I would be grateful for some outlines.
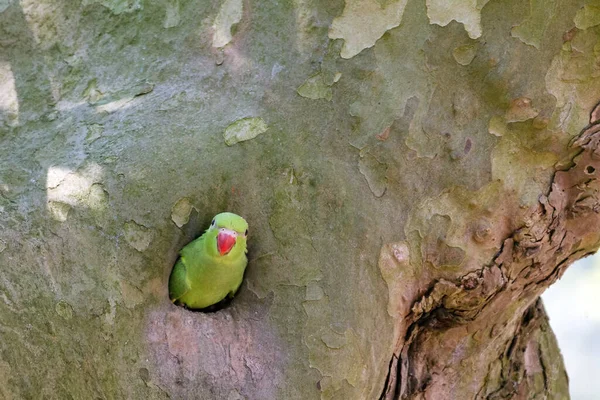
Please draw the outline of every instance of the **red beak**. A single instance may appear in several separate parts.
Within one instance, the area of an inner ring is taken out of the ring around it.
[[[236,237],[228,234],[225,232],[219,232],[217,238],[217,246],[218,250],[221,255],[222,256],[227,254],[232,248],[235,245],[236,241]]]

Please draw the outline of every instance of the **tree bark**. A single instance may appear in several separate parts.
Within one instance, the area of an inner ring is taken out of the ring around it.
[[[598,232],[590,229],[599,225],[598,183],[594,177],[600,158],[600,121],[594,121],[599,105],[592,114],[592,123],[573,143],[574,155],[554,176],[549,194],[540,196],[538,208],[524,220],[522,227],[511,233],[490,263],[453,281],[442,278],[433,283],[425,294],[416,301],[398,304],[399,332],[398,350],[394,353],[385,392],[385,398],[446,398],[449,393],[476,394],[474,398],[567,398],[567,379],[555,339],[551,333],[540,297],[543,290],[556,281],[573,261],[589,254],[600,238]],[[398,260],[392,247],[390,257],[383,254],[382,263],[388,264],[391,272]],[[478,228],[473,232],[474,238],[485,237]],[[393,285],[406,285],[390,279]]]
[[[568,399],[568,378],[539,296],[573,261],[596,251],[600,242],[599,192],[600,148],[600,63],[600,18],[596,8],[584,1],[492,0],[446,2],[441,0],[251,1],[38,0],[0,1],[0,397],[10,399],[120,398],[283,399]],[[249,263],[240,294],[221,310],[209,314],[174,306],[168,299],[167,282],[179,250],[206,229],[214,214],[234,211],[250,222]]]

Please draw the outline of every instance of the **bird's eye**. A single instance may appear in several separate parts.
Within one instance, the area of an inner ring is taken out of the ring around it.
[[[215,226],[215,220],[213,219],[211,223],[211,226]]]
[[[248,229],[246,229],[245,234],[246,237],[248,234]]]

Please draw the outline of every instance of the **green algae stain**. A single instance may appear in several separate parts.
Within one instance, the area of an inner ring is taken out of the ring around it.
[[[519,205],[525,207],[537,204],[540,193],[545,193],[551,182],[554,172],[554,165],[560,159],[556,151],[551,151],[552,146],[567,146],[568,137],[560,132],[553,132],[545,127],[540,127],[539,122],[529,119],[523,122],[513,122],[505,119],[504,123],[497,119],[494,122],[493,132],[502,135],[491,153],[492,178],[501,182],[505,190],[514,193],[518,198]]]
[[[113,14],[117,15],[125,13],[131,13],[142,9],[142,0],[84,0],[82,5],[86,6],[94,4],[100,4],[110,10]]]
[[[235,121],[227,127],[223,135],[225,142],[229,147],[239,142],[250,140],[267,131],[268,127],[264,120],[259,117],[248,117]]]
[[[324,83],[323,75],[319,73],[307,79],[297,90],[297,92],[300,96],[311,99],[325,99],[331,102],[332,98],[332,88]]]
[[[469,65],[475,57],[477,53],[477,46],[472,44],[460,46],[455,48],[452,53],[455,60],[458,64],[465,66]]]
[[[530,15],[521,24],[514,27],[511,32],[512,36],[519,39],[524,43],[533,46],[539,50],[546,30],[551,22],[555,12],[557,4],[555,0],[530,0]]]
[[[556,109],[549,122],[549,129],[558,130],[575,134],[588,123],[590,109],[597,103],[600,90],[600,66],[596,61],[600,46],[600,38],[594,29],[576,30],[567,43],[554,58],[545,76],[546,88],[557,100]]]
[[[504,135],[506,130],[506,126],[505,122],[503,118],[499,116],[494,116],[490,119],[488,127],[488,132],[492,135],[499,137],[503,136]]]
[[[55,310],[58,315],[67,321],[73,318],[73,309],[71,305],[67,302],[63,300],[60,300],[55,306]]]
[[[585,30],[595,26],[600,25],[600,5],[593,5],[587,4],[576,13],[574,20],[575,26],[579,29]]]

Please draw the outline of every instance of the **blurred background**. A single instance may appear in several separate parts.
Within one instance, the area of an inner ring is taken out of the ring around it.
[[[579,261],[569,268],[561,279],[548,289],[542,296],[547,312],[550,318],[550,323],[555,333],[565,362],[570,384],[570,391],[572,400],[600,400],[600,256],[597,254]]]

